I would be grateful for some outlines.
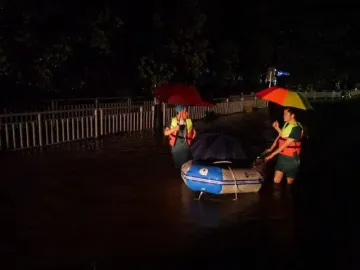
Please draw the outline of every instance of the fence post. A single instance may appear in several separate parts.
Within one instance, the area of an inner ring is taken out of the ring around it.
[[[140,131],[142,131],[143,127],[143,108],[141,105],[140,110]]]
[[[151,108],[151,126],[152,124],[151,128],[154,129],[155,125],[155,108],[154,104]]]
[[[104,120],[103,109],[99,109],[100,113],[100,135],[102,136],[104,133],[104,122],[103,124]]]
[[[38,113],[37,117],[38,121],[38,125],[39,141],[39,146],[41,147],[43,146],[42,135],[42,122],[41,124],[42,120],[41,113]]]
[[[162,103],[162,107],[163,117],[163,127],[165,127],[166,123],[166,118],[167,108],[165,103]]]
[[[244,99],[243,94],[240,100],[240,112],[243,112],[244,110]]]
[[[253,104],[252,108],[254,108],[254,103],[255,105],[254,100],[254,96],[255,96],[254,92],[251,92],[250,95],[251,96],[253,100]]]
[[[158,98],[154,97],[153,101],[154,109],[154,126],[150,127],[152,128],[156,131],[160,130],[161,127],[162,129],[162,123],[161,125],[162,119],[162,113],[161,115],[162,108],[162,104]],[[150,104],[145,104],[148,106],[153,106]]]
[[[226,101],[227,104],[226,109],[226,115],[230,114],[229,113],[229,98],[227,98]]]
[[[94,122],[95,128],[95,138],[98,138],[98,109],[95,109],[94,113],[95,123]]]
[[[2,133],[2,128],[1,121],[0,122],[0,151],[3,150],[2,142],[3,138]],[[1,120],[1,117],[0,119]]]

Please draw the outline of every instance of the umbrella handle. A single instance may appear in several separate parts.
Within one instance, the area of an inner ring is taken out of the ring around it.
[[[213,164],[232,164],[232,162],[230,161],[217,161],[213,162]]]

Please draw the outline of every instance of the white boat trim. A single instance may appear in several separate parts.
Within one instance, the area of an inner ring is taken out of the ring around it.
[[[197,178],[199,177],[188,176],[182,172],[181,175],[181,177],[185,180],[195,181],[213,184],[224,185],[234,185],[235,180],[216,180]],[[258,178],[260,179],[248,180],[236,180],[236,185],[246,185],[257,184],[261,184],[263,180],[263,178]],[[259,181],[258,183],[254,183],[254,181]]]

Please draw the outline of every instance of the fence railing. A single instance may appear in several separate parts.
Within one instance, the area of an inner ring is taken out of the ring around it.
[[[154,105],[150,108],[145,108],[140,106],[126,108],[126,111],[122,108],[87,109],[83,110],[53,111],[33,113],[0,115],[0,149],[5,150],[16,150],[51,145],[73,141],[92,138],[97,138],[101,136],[123,132],[139,131],[154,128]]]
[[[150,107],[153,105],[153,101],[149,100],[133,100],[130,98],[121,98],[113,97],[115,98],[99,99],[84,99],[62,100],[45,101],[41,104],[31,108],[26,107],[16,108],[0,108],[0,113],[16,113],[25,112],[27,113],[43,111],[61,111],[82,110],[91,109],[114,108],[123,108],[127,107],[136,106]]]
[[[0,115],[0,150],[15,150],[52,145],[79,140],[93,138],[121,132],[127,132],[148,130],[154,128],[155,124],[155,107],[151,100],[145,105],[141,106],[132,104],[128,102],[126,107],[123,103],[115,103],[120,106],[113,105],[93,107],[84,105],[80,109],[58,110],[54,110],[26,113],[13,113]],[[215,100],[215,107],[204,107],[190,106],[189,111],[190,117],[195,120],[204,118],[208,111],[212,111],[219,115],[225,115],[242,112],[252,108],[262,108],[267,106],[267,102],[257,98],[253,93],[245,95],[237,96],[231,96],[227,98]],[[339,98],[341,94],[337,92],[303,92],[310,99]],[[163,126],[167,125],[171,118],[175,115],[174,106],[162,104],[162,120]],[[350,91],[350,95],[355,96],[360,94],[360,91]]]

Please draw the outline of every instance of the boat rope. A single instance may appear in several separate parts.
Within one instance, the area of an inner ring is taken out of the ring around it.
[[[233,172],[230,166],[228,166],[229,171],[230,171],[234,181],[235,198],[236,201],[237,199],[237,190],[238,192],[237,188],[238,189],[237,185],[237,181]]]

